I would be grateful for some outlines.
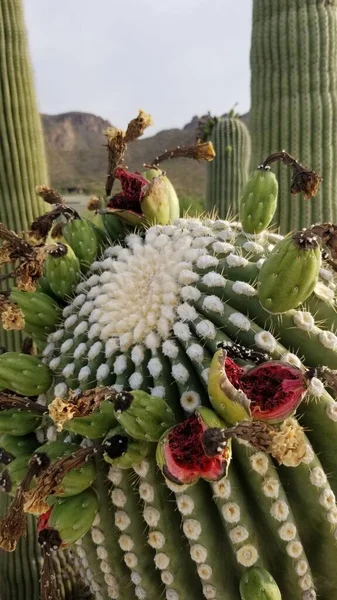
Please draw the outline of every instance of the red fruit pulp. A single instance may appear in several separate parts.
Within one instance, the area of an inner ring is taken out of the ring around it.
[[[231,359],[226,356],[225,365],[226,375],[234,387],[243,391],[251,402],[251,411],[254,418],[260,420],[276,420],[285,418],[294,412],[302,400],[307,388],[303,374],[299,368],[277,361],[266,362],[247,370],[238,365]]]
[[[220,453],[214,457],[210,458],[205,453],[201,440],[202,433],[207,429],[207,425],[202,420],[199,415],[193,415],[172,429],[168,434],[163,446],[165,458],[165,475],[177,483],[192,483],[196,481],[201,477],[213,481],[220,479],[224,474],[226,470],[228,454],[228,449],[226,448]]]
[[[47,512],[42,514],[38,519],[37,526],[37,531],[38,533],[48,527],[48,523],[52,510],[52,508],[50,508]]]
[[[130,173],[124,169],[117,167],[114,174],[116,178],[120,180],[122,187],[122,191],[111,198],[108,203],[109,208],[128,210],[136,213],[140,215],[142,214],[141,204],[144,194],[144,187],[149,185],[149,181],[138,173]]]

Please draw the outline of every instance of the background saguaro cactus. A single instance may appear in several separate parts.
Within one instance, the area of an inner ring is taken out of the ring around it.
[[[263,157],[275,151],[285,148],[294,156],[310,166],[322,175],[323,181],[319,194],[312,203],[302,198],[292,199],[287,186],[287,174],[281,164],[276,171],[279,182],[279,205],[275,218],[284,233],[291,228],[302,228],[319,221],[337,220],[336,188],[337,184],[337,116],[337,2],[333,0],[325,2],[318,0],[253,0],[253,23],[251,53],[251,102],[250,125],[253,153],[253,169],[260,163]]]
[[[45,212],[45,205],[35,192],[36,185],[47,182],[47,169],[41,123],[36,100],[21,0],[0,0],[0,221],[9,228],[17,232],[25,230],[34,219]],[[9,349],[18,348],[21,337],[18,332],[1,332],[1,343]]]
[[[37,184],[46,183],[48,178],[41,123],[36,100],[22,5],[21,0],[0,0],[0,221],[10,229],[19,232],[27,229],[32,221],[46,211],[46,204],[36,195],[35,188]],[[39,575],[40,549],[36,540],[36,524],[32,516],[28,520],[27,537],[22,540],[15,554],[6,555],[4,551],[0,553],[0,566],[1,596],[2,600],[37,600],[39,596]],[[60,576],[61,568],[60,557],[56,557],[56,567],[59,573],[62,597],[76,598],[74,573],[66,570]],[[22,341],[22,332],[0,330],[1,344],[8,349],[18,349]],[[4,514],[8,504],[7,498],[2,494],[0,504],[0,514]]]
[[[207,120],[206,122],[203,137],[212,141],[216,154],[215,159],[207,165],[206,211],[216,210],[220,218],[225,218],[229,212],[233,215],[239,213],[239,203],[241,191],[247,179],[251,154],[251,148],[249,131],[243,121],[232,110],[227,117],[218,119],[208,119],[209,131],[207,135]]]

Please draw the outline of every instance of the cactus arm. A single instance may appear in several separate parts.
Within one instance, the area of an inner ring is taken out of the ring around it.
[[[242,188],[248,177],[248,172],[251,150],[249,133],[247,127],[239,118],[233,117],[228,117],[219,120],[213,129],[211,138],[216,154],[216,158],[207,167],[206,202],[206,208],[210,212],[215,210],[221,218],[226,218],[230,212],[232,217],[238,214],[239,210],[239,201]]]
[[[277,2],[269,5],[263,0],[254,0],[254,13],[251,48],[251,89],[252,97],[250,118],[253,154],[252,161],[253,168],[267,155],[279,148],[287,148],[294,156],[300,156],[304,164],[310,164],[316,172],[324,171],[324,181],[321,191],[312,203],[300,198],[292,198],[289,189],[289,180],[284,169],[278,166],[276,171],[280,186],[280,201],[277,213],[277,222],[283,233],[293,228],[299,229],[317,221],[336,221],[336,206],[332,204],[336,182],[333,168],[336,153],[334,112],[336,107],[336,39],[335,35],[336,21],[336,3]],[[305,35],[301,33],[311,31]]]

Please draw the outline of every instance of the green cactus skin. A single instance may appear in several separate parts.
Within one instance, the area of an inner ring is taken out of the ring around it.
[[[303,244],[304,240],[300,235],[298,240],[293,236],[280,240],[263,264],[258,277],[258,297],[264,309],[274,314],[283,313],[297,307],[311,295],[317,283],[321,262],[321,250],[318,244],[306,248]]]
[[[37,396],[46,392],[50,387],[52,381],[52,377],[49,369],[35,356],[12,352],[8,352],[0,355],[0,376],[1,384],[6,388],[18,394],[25,396]]]
[[[87,272],[91,264],[97,256],[99,247],[99,241],[96,234],[96,229],[92,223],[86,219],[74,219],[63,227],[63,237],[75,253],[80,262],[81,269],[83,273]]]
[[[250,135],[246,126],[240,118],[234,117],[219,119],[212,131],[211,139],[217,156],[207,166],[206,210],[211,212],[216,211],[220,218],[226,218],[228,214],[235,215],[239,214],[239,204],[243,187],[248,179],[251,149]]]
[[[253,567],[244,573],[240,582],[240,588],[241,600],[282,600],[278,586],[272,576],[264,569],[257,567]]]
[[[0,449],[10,454],[14,457],[19,457],[23,455],[32,454],[38,445],[35,435],[29,435],[23,436],[20,433],[20,437],[9,434],[2,434],[0,437]]]
[[[56,250],[55,254],[49,254],[45,262],[45,274],[48,282],[54,294],[61,299],[66,299],[70,297],[80,279],[81,274],[80,267],[80,261],[70,246],[66,244],[59,244],[59,250]]]
[[[274,221],[280,226],[282,233],[307,227],[316,222],[337,221],[337,210],[335,192],[337,181],[334,166],[336,162],[336,125],[335,118],[337,91],[336,70],[337,42],[336,33],[337,19],[336,2],[305,2],[301,0],[288,1],[279,0],[269,3],[264,0],[253,0],[253,23],[250,59],[251,67],[251,97],[250,128],[253,148],[252,163],[253,167],[272,152],[284,148],[322,176],[324,180],[317,196],[311,202],[299,197],[291,197],[288,171],[282,166],[277,166],[275,171],[279,182],[279,201]]]
[[[81,493],[91,486],[95,478],[95,469],[92,461],[88,461],[77,469],[72,470],[63,478],[62,482],[55,492],[55,497],[70,497]],[[38,454],[43,454],[47,455],[52,463],[56,462],[60,458],[71,455],[74,452],[80,448],[75,444],[65,444],[61,441],[56,441],[54,442],[50,442],[38,448],[36,452]]]
[[[278,183],[274,174],[268,169],[260,168],[253,171],[243,189],[240,204],[240,218],[244,232],[250,234],[259,234],[269,226],[273,218],[277,205]]]
[[[78,284],[73,298],[63,310],[61,327],[49,335],[42,357],[54,375],[54,384],[47,396],[67,397],[68,389],[87,389],[102,385],[113,385],[118,392],[124,390],[165,399],[178,421],[202,405],[210,409],[207,393],[208,370],[219,342],[231,340],[302,368],[301,355],[306,366],[328,365],[337,370],[337,339],[335,335],[334,298],[335,275],[326,268],[320,270],[314,292],[303,304],[280,315],[272,315],[263,309],[258,298],[257,280],[260,270],[280,237],[265,231],[252,238],[246,237],[239,223],[220,220],[179,219],[174,225],[150,227],[144,235],[133,234],[107,249],[102,258],[97,257],[86,279]],[[268,455],[235,441],[227,477],[212,483],[201,481],[189,487],[177,485],[164,479],[155,463],[156,442],[147,443],[143,455],[136,449],[109,465],[103,460],[97,459],[95,487],[99,496],[99,510],[90,530],[76,545],[81,576],[87,581],[96,600],[166,597],[170,600],[220,599],[240,600],[240,587],[253,566],[271,574],[285,600],[330,599],[337,585],[335,532],[337,526],[336,477],[327,478],[326,473],[336,473],[336,454],[333,442],[337,434],[337,403],[314,377],[306,398],[298,410],[301,422],[307,429],[307,451],[304,462],[297,468],[276,467]],[[76,420],[83,423],[82,435],[86,438],[97,413]],[[78,430],[70,434],[66,443],[80,441]],[[110,435],[123,431],[114,418]],[[106,432],[98,428],[95,433],[102,439]]]
[[[42,128],[35,95],[32,70],[30,61],[21,0],[3,0],[0,7],[1,84],[0,136],[2,141],[0,152],[0,220],[8,228],[17,232],[27,230],[31,222],[45,212],[45,205],[35,192],[35,187],[42,183],[48,183],[47,166],[45,156]],[[8,331],[0,331],[0,343],[9,350],[19,350],[22,339],[20,332]]]

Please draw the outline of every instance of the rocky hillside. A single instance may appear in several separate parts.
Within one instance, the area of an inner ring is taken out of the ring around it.
[[[81,189],[90,192],[104,186],[107,163],[107,153],[104,144],[105,140],[102,132],[111,124],[96,115],[77,112],[70,112],[54,116],[42,115],[42,119],[45,137],[51,180],[51,184],[58,189]],[[154,136],[139,140],[130,144],[126,159],[126,163],[131,170],[141,170],[144,163],[149,162],[160,153],[169,148],[173,148],[179,145],[191,144],[195,139],[198,117],[194,117],[183,129],[171,129],[160,132]],[[162,164],[179,193],[188,196],[204,196],[206,172],[206,164],[186,159],[181,159]],[[185,162],[189,163],[187,170]]]

